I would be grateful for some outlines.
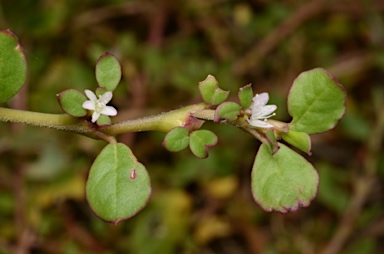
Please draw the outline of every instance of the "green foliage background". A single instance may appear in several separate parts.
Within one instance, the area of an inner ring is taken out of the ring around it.
[[[291,121],[286,109],[286,97],[292,81],[300,72],[316,67],[324,67],[344,85],[348,94],[347,114],[336,128],[327,133],[313,136],[313,154],[309,159],[320,173],[320,189],[311,206],[289,214],[265,213],[251,200],[250,173],[259,142],[235,128],[223,125],[205,124],[206,128],[217,132],[219,139],[218,146],[210,149],[210,156],[204,160],[197,159],[187,150],[177,153],[169,153],[161,145],[164,133],[138,133],[121,135],[119,139],[131,147],[134,153],[147,168],[152,179],[153,193],[149,205],[137,216],[116,226],[102,222],[90,210],[84,197],[85,181],[90,165],[105,144],[80,136],[40,128],[0,123],[0,253],[268,253],[383,253],[384,212],[383,181],[384,168],[383,137],[383,118],[384,48],[384,6],[380,1],[348,0],[333,1],[319,0],[306,1],[220,0],[216,1],[194,0],[173,0],[133,1],[119,0],[58,0],[54,1],[2,0],[0,4],[0,30],[9,29],[18,36],[27,56],[29,76],[25,88],[6,106],[50,113],[61,113],[55,94],[70,88],[81,90],[95,88],[94,66],[99,56],[107,51],[113,53],[122,65],[123,79],[115,93],[113,104],[119,111],[119,118],[135,117],[168,110],[200,101],[197,84],[210,74],[215,76],[223,89],[231,90],[234,100],[240,87],[252,82],[255,93],[269,91],[272,103],[278,105],[277,119]]]

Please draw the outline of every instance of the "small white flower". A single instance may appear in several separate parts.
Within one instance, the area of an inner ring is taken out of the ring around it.
[[[273,127],[273,125],[266,122],[267,118],[271,117],[275,115],[274,111],[278,108],[277,107],[276,105],[266,105],[269,99],[269,95],[265,92],[266,93],[257,94],[252,98],[253,102],[250,108],[246,110],[248,111],[246,112],[251,114],[250,120],[247,120],[249,124],[255,127],[264,128],[269,128]]]
[[[90,99],[82,104],[83,109],[91,110],[93,111],[92,118],[91,122],[96,122],[100,115],[114,116],[117,115],[117,111],[114,107],[110,106],[106,106],[106,105],[112,98],[112,92],[109,91],[104,93],[103,95],[99,96],[98,100],[96,96],[92,91],[88,90],[85,90],[85,94]]]

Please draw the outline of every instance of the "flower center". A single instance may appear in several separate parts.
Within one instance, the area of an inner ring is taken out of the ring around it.
[[[95,104],[95,110],[93,110],[97,113],[101,113],[101,111],[104,110],[102,109],[106,107],[106,104],[101,102],[98,100]]]

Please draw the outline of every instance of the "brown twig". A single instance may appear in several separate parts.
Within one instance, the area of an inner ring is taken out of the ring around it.
[[[333,237],[326,247],[322,252],[322,254],[335,254],[340,252],[346,241],[353,232],[355,226],[354,223],[356,219],[361,212],[364,203],[367,197],[370,192],[373,181],[372,176],[367,176],[358,178],[355,184],[353,197],[341,220],[340,224]]]
[[[359,237],[380,237],[384,236],[384,218],[383,216],[378,219],[372,222],[362,233]]]
[[[31,246],[35,237],[32,231],[28,229],[26,222],[26,217],[25,213],[26,201],[25,178],[25,166],[23,156],[24,155],[15,151],[15,157],[19,157],[14,159],[15,166],[13,178],[13,189],[15,197],[15,208],[14,221],[17,232],[17,243],[15,247],[14,252],[19,254],[28,253]],[[11,100],[11,104],[12,108],[22,110],[27,110],[27,104],[28,82],[26,82],[22,88],[16,96]],[[17,135],[23,131],[23,126],[16,123],[11,123],[11,131],[13,135]]]
[[[141,14],[147,12],[153,7],[150,2],[142,1],[129,1],[131,2],[120,4],[105,6],[100,8],[92,9],[82,13],[76,17],[74,19],[72,23],[72,27],[76,30],[80,29],[101,23],[109,19],[128,15]]]
[[[380,151],[384,136],[384,115],[381,109],[384,107],[384,91],[379,91],[375,93],[376,97],[374,100],[375,115],[377,116],[377,120],[366,146],[366,157],[363,163],[363,167],[364,171],[362,176],[357,179],[355,184],[354,193],[351,202],[343,216],[334,236],[322,252],[322,254],[335,254],[340,252],[348,238],[353,234],[355,226],[355,222],[361,211],[366,200],[374,185],[374,181],[378,163]]]
[[[149,12],[147,16],[149,24],[148,44],[154,47],[159,47],[163,44],[164,38],[164,32],[168,17],[167,9],[163,6],[159,7],[156,11],[150,13]]]
[[[89,232],[80,225],[74,218],[73,212],[71,210],[67,204],[65,204],[61,207],[63,218],[65,223],[64,224],[67,234],[68,235],[76,241],[85,247],[86,249],[94,251],[94,253],[104,253],[105,250],[103,245]]]
[[[144,109],[147,104],[147,93],[146,95],[147,80],[146,76],[143,74],[137,74],[129,83],[131,87],[132,95],[132,101],[131,108],[133,108],[134,109],[136,114],[140,115],[143,113]],[[137,133],[131,132],[129,133],[124,133],[120,138],[121,142],[125,143],[126,145],[130,146],[133,144],[136,134]],[[125,79],[129,79],[129,75],[123,70],[123,77],[125,77]]]
[[[334,65],[326,69],[336,77],[340,78],[364,71],[365,70],[371,67],[372,64],[374,64],[374,57],[372,54],[364,52],[355,52],[355,53],[344,56],[337,61]]]
[[[240,58],[235,62],[234,69],[235,73],[239,75],[243,75],[251,70],[257,70],[260,63],[270,52],[277,47],[279,43],[283,41],[287,36],[291,34],[300,26],[304,24],[308,20],[314,17],[319,14],[324,10],[325,6],[326,0],[311,0],[304,4],[299,7],[290,17],[285,20],[272,31],[262,40],[247,52],[244,56]]]

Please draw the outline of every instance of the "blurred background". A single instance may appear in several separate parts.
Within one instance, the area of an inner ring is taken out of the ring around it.
[[[212,254],[277,253],[384,253],[384,157],[383,146],[384,118],[384,1],[376,0],[303,1],[231,0],[154,0],[150,1],[104,0],[35,0],[0,0],[0,29],[9,29],[17,35],[25,51],[29,67],[28,83],[15,98],[2,106],[51,113],[62,113],[55,95],[68,88],[95,90],[94,65],[99,56],[106,51],[113,53],[122,64],[123,78],[114,96],[113,104],[119,111],[118,119],[134,118],[180,107],[200,101],[197,84],[212,73],[223,88],[231,91],[234,101],[239,87],[252,83],[255,92],[269,92],[272,104],[278,104],[277,120],[291,121],[286,109],[286,98],[293,80],[301,72],[316,67],[324,67],[343,84],[348,94],[346,115],[336,128],[324,134],[313,135],[313,155],[306,158],[313,163],[320,175],[318,195],[309,208],[286,214],[264,212],[253,201],[250,190],[250,173],[259,142],[249,135],[229,126],[206,123],[203,128],[212,130],[219,136],[219,144],[211,149],[208,159],[198,160],[188,150],[178,153],[168,153],[161,145],[164,133],[130,133],[119,136],[119,140],[130,146],[137,157],[147,168],[152,179],[153,193],[148,206],[134,218],[116,225],[104,223],[91,212],[84,197],[85,182],[89,167],[105,143],[65,132],[0,122],[0,253],[191,253]]]

